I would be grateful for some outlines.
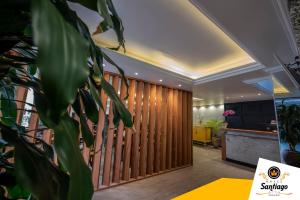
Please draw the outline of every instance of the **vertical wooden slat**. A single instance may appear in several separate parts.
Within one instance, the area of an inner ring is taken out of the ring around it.
[[[139,166],[141,176],[145,176],[146,175],[147,157],[147,148],[148,124],[148,120],[149,104],[150,86],[148,83],[145,83],[144,86],[143,100],[142,119],[141,141],[140,150],[140,168]]]
[[[187,163],[187,157],[188,157],[187,153],[188,149],[187,150],[188,142],[188,138],[187,131],[188,123],[187,106],[187,92],[183,92],[182,95],[182,126],[182,130],[183,152],[183,165],[186,165]]]
[[[117,131],[117,136],[115,150],[115,154],[114,158],[115,158],[114,162],[113,181],[113,182],[118,183],[120,182],[121,165],[122,153],[123,145],[123,141],[124,125],[122,121],[120,121]],[[124,99],[126,96],[126,92],[127,90],[126,85],[124,81],[123,80],[121,84],[120,97],[123,103],[125,103]]]
[[[82,154],[85,161],[87,165],[89,165],[90,155],[90,148],[86,146],[85,142],[83,145],[83,149]],[[87,123],[90,130],[93,135],[93,123],[89,120],[88,119]]]
[[[43,133],[43,142],[44,140],[47,144],[51,144],[52,140],[51,142],[52,136],[52,130],[50,129],[46,129],[48,130],[44,130]]]
[[[154,157],[155,161],[154,166],[154,172],[159,172],[160,168],[160,147],[161,143],[160,139],[161,135],[161,126],[162,124],[161,119],[162,93],[162,86],[158,86],[156,89],[156,125],[155,142],[155,152]]]
[[[132,130],[131,128],[127,128],[126,130],[125,137],[125,146],[124,153],[123,172],[123,179],[127,181],[129,180],[130,174],[130,166],[131,154]],[[129,89],[128,108],[129,111],[132,115],[133,117],[134,105],[134,100],[135,90],[136,80],[131,80],[130,83]]]
[[[178,113],[177,111],[178,119],[178,140],[177,144],[178,154],[177,153],[178,159],[178,165],[181,166],[182,164],[182,152],[183,154],[182,147],[183,142],[182,137],[183,139],[182,134],[182,92],[183,91],[179,90],[178,95]]]
[[[167,136],[167,99],[168,99],[167,94],[167,88],[163,87],[162,94],[162,108],[161,106],[162,117],[161,136],[161,140],[160,157],[160,170],[163,171],[166,169],[166,158]]]
[[[173,139],[172,136],[173,136],[172,132],[173,112],[173,89],[168,89],[168,94],[167,111],[167,157],[166,155],[167,163],[167,169],[171,169],[172,165],[172,150],[173,142],[172,144]]]
[[[156,85],[151,84],[150,98],[150,102],[149,121],[149,125],[150,129],[149,130],[148,144],[148,148],[147,165],[147,174],[150,174],[150,176],[153,172],[154,151],[154,143],[155,129],[155,125],[156,119],[155,121],[156,111],[155,101],[156,93]]]
[[[188,93],[187,104],[188,105],[187,109],[188,121],[187,119],[188,132],[187,136],[188,140],[188,160],[188,164],[193,164],[193,157],[192,140],[192,116],[193,118],[192,109],[192,93]]]
[[[113,103],[114,102],[110,101],[109,113],[108,120],[109,118],[109,123],[108,127],[106,144],[104,161],[103,178],[103,185],[108,186],[110,185],[111,165],[112,159],[112,151],[114,132],[114,123],[113,121],[114,117],[113,110]],[[119,77],[117,76],[113,76],[113,80],[112,84],[114,88],[117,92],[118,89],[119,83]]]
[[[177,157],[178,151],[177,147],[178,133],[179,132],[178,127],[178,90],[175,89],[173,95],[173,121],[172,125],[173,125],[172,131],[173,137],[172,136],[173,141],[172,150],[172,167],[177,167],[178,165],[178,161]]]
[[[25,104],[24,102],[26,101],[27,93],[27,89],[23,87],[18,87],[16,91],[16,105],[18,110],[17,113],[17,117],[16,122],[17,124],[21,124],[23,113],[24,113],[22,109],[24,109]]]
[[[36,136],[36,130],[38,127],[39,118],[37,113],[33,112],[32,112],[30,117],[28,130],[27,134],[31,137],[27,139],[31,142],[32,142],[36,141],[32,138]],[[32,110],[36,111],[35,107],[34,109],[33,107]]]
[[[142,81],[139,81],[137,85],[136,99],[135,112],[135,122],[134,120],[135,133],[133,133],[133,151],[132,155],[133,157],[132,170],[131,177],[133,178],[137,178],[139,174],[139,168],[138,170],[139,164],[139,156],[140,138],[140,132],[141,120],[142,104],[143,86],[144,85]]]
[[[95,141],[94,150],[94,154],[92,172],[92,177],[95,191],[96,190],[97,190],[99,186],[99,179],[101,162],[102,148],[102,133],[104,126],[105,120],[105,116],[107,100],[107,96],[103,90],[101,92],[101,99],[104,109],[105,110],[99,109],[99,118],[97,126]],[[109,79],[109,75],[107,74],[104,75],[105,80],[107,80]]]

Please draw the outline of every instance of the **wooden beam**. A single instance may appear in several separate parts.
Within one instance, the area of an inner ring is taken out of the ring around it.
[[[132,136],[132,129],[130,128],[126,128],[125,143],[124,155],[123,170],[123,179],[126,181],[128,181],[130,177],[130,168],[131,154]],[[131,79],[129,89],[128,108],[129,112],[134,116],[134,99],[135,95],[136,81]]]
[[[105,122],[105,115],[107,104],[107,97],[106,93],[102,90],[100,96],[104,109],[103,111],[100,107],[99,112],[99,118],[97,126],[95,141],[94,148],[93,166],[92,169],[92,178],[93,180],[94,188],[96,191],[99,187],[100,168],[101,166],[102,146],[102,138],[103,134],[102,133],[104,128]],[[108,73],[104,75],[105,80],[107,80],[108,82],[109,77]]]
[[[131,177],[134,178],[138,178],[139,172],[139,168],[138,170],[139,164],[140,137],[141,119],[142,105],[143,85],[144,85],[143,82],[139,81],[137,84],[136,98],[135,111],[134,123],[135,131],[133,134],[133,143],[132,148],[133,146],[132,157],[133,157],[132,170]]]
[[[140,158],[140,174],[141,176],[145,176],[146,175],[147,159],[147,154],[148,132],[149,134],[148,125],[148,120],[149,106],[150,88],[150,84],[146,83],[144,85],[143,101],[142,120],[141,142],[140,149],[141,147]]]
[[[178,95],[178,110],[177,114],[178,118],[178,139],[177,144],[178,152],[177,156],[178,162],[178,166],[181,166],[182,164],[183,148],[182,150],[183,145],[183,141],[182,128],[182,91],[179,90]]]
[[[183,157],[182,155],[183,161],[182,159],[183,165],[187,164],[188,156],[187,152],[188,150],[188,134],[187,136],[188,119],[187,106],[188,108],[187,101],[187,94],[186,92],[182,92],[182,130],[183,152]]]
[[[166,155],[167,163],[167,169],[171,169],[172,165],[172,157],[173,135],[173,125],[172,123],[174,118],[173,117],[173,89],[168,89],[168,94],[167,111],[167,157]]]
[[[147,165],[147,174],[151,174],[150,175],[153,173],[154,155],[154,140],[155,130],[155,126],[156,118],[155,120],[156,114],[156,99],[155,101],[156,95],[156,85],[151,85],[150,98],[150,108],[149,117],[150,115],[149,124],[150,129],[149,132],[148,148]]]
[[[115,152],[114,159],[115,157],[114,164],[113,179],[111,180],[115,183],[119,183],[120,182],[121,164],[122,157],[123,143],[124,125],[124,124],[121,120],[120,123],[118,127],[116,139]],[[126,92],[127,90],[126,85],[124,81],[122,81],[121,86],[120,93],[120,97],[123,103],[126,104],[125,100],[124,99],[126,96]]]
[[[174,90],[173,97],[173,121],[172,125],[173,125],[172,131],[173,129],[172,136],[173,134],[172,140],[173,138],[172,147],[172,167],[177,167],[178,165],[178,144],[177,146],[178,140],[179,131],[178,128],[178,94],[178,90]]]
[[[161,136],[161,140],[160,155],[160,170],[163,171],[166,169],[166,163],[167,139],[167,110],[168,106],[167,102],[168,98],[167,91],[168,89],[164,87],[163,86],[162,95],[162,104],[161,108],[162,116]]]
[[[156,125],[155,142],[155,146],[154,163],[154,171],[155,173],[159,172],[160,168],[160,154],[161,148],[160,150],[161,142],[160,138],[161,136],[162,116],[161,116],[162,114],[161,110],[162,108],[162,86],[157,86],[156,89]]]
[[[104,164],[103,173],[103,185],[108,186],[109,186],[111,182],[110,179],[111,171],[112,153],[114,134],[114,122],[113,103],[110,99],[109,115],[108,117],[109,123],[107,132],[107,136],[105,150]],[[112,85],[116,92],[117,91],[118,91],[119,82],[119,78],[118,76],[114,76],[113,75],[112,80],[113,78]]]

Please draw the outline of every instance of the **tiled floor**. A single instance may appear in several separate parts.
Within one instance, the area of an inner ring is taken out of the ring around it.
[[[193,189],[208,183],[212,181],[223,177],[240,178],[247,178],[252,179],[254,175],[254,169],[249,168],[228,162],[221,161],[221,151],[210,147],[204,147],[194,146],[193,150],[194,156],[194,166],[153,177],[108,189],[95,193],[93,200],[167,200],[171,198],[187,192]]]

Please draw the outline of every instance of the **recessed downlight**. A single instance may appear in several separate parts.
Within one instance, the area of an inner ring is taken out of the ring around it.
[[[243,94],[242,96],[239,97],[244,98]]]
[[[138,72],[133,73],[136,75],[138,75]]]
[[[160,78],[159,82],[163,82],[162,78],[161,80]]]
[[[261,93],[256,94],[259,96],[261,96]]]
[[[203,101],[205,99],[194,97],[193,96],[193,100],[199,101]]]
[[[102,66],[105,67],[105,64],[103,62]]]
[[[180,84],[177,86],[182,87],[182,85]]]

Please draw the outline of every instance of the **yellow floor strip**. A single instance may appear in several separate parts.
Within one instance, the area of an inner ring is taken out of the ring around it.
[[[223,178],[203,186],[175,198],[172,200],[198,200],[202,199],[217,200],[221,200],[219,199],[226,200],[248,200],[249,197],[252,184],[252,180]]]

